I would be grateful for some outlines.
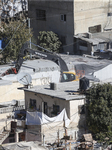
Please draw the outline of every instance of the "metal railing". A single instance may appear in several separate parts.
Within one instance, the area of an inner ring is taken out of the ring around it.
[[[16,107],[12,106],[0,108],[0,114],[4,113],[13,112],[13,111],[25,109],[25,106],[23,105],[19,106]]]

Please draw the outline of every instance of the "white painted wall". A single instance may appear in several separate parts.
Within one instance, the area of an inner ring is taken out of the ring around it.
[[[7,75],[3,77],[2,78],[1,76],[2,80],[0,80],[0,102],[12,101],[13,99],[17,100],[24,99],[24,94],[23,90],[18,90],[18,88],[25,86],[21,84],[17,81],[17,79],[18,75],[10,74],[12,75]],[[53,70],[53,67],[50,67],[52,68],[48,71],[45,71],[33,72],[33,69],[26,68],[22,68],[18,74],[21,73],[26,72],[24,73],[29,73],[31,75],[32,79],[32,85],[34,86],[39,85],[43,85],[50,84],[50,82],[53,82],[58,83],[60,79],[60,72],[58,68]],[[3,67],[0,71],[0,73],[2,69],[3,71]],[[5,82],[5,83],[3,82],[4,80]],[[10,84],[7,83],[10,82]],[[6,67],[5,69],[7,70]]]
[[[94,75],[95,77],[100,79],[100,81],[102,81],[112,78],[112,64],[109,65],[102,69],[95,72],[94,71]]]
[[[93,26],[100,25],[101,25],[101,30],[102,32],[104,28],[107,24],[108,22],[108,18],[109,20],[107,13],[108,15],[108,13],[111,8],[112,7],[108,4],[112,3],[112,1],[106,0],[74,0],[74,34],[82,33],[87,32],[88,32],[88,28]]]
[[[50,115],[50,111],[52,111],[53,104],[61,106],[60,107],[60,111],[62,111],[64,107],[66,109],[67,115],[70,119],[70,124],[67,129],[67,134],[73,137],[73,139],[77,139],[82,133],[85,133],[84,130],[79,130],[78,126],[79,124],[80,119],[82,119],[82,118],[78,112],[78,106],[84,104],[84,99],[68,101],[53,97],[45,95],[40,94],[36,94],[35,96],[35,92],[31,92],[25,91],[25,105],[27,110],[29,107],[30,98],[32,99],[36,99],[36,107],[37,109],[40,108],[40,111],[43,111],[42,107],[43,107],[42,101],[47,102],[48,110],[48,115]],[[59,137],[61,138],[65,135],[64,122],[57,122],[53,123],[50,123],[42,125],[41,126],[41,133],[45,135],[45,142],[51,142],[51,143],[57,139],[57,133],[59,130]],[[30,126],[27,127],[31,130],[39,131],[38,130],[38,126],[34,129]],[[30,134],[27,133],[28,141],[30,138]],[[43,140],[43,135],[41,138],[42,142]],[[84,117],[83,120],[85,119]]]

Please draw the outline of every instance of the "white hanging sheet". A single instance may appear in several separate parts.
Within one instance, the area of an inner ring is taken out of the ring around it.
[[[31,112],[27,111],[26,114],[26,125],[41,125],[54,122],[65,121],[65,127],[67,127],[69,125],[70,121],[67,116],[65,108],[64,108],[59,115],[58,115],[54,117],[49,117],[45,114],[41,112],[35,111],[36,112]]]

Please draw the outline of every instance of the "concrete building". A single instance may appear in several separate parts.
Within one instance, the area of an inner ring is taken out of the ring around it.
[[[29,73],[31,75],[32,79],[32,84],[33,86],[40,85],[45,85],[45,84],[49,85],[51,81],[52,82],[59,83],[60,79],[60,70],[59,66],[55,63],[51,61],[39,59],[37,60],[30,61],[32,60],[24,61],[24,62],[18,74],[13,74],[7,75],[3,77],[0,77],[0,103],[2,103],[1,105],[6,102],[10,102],[13,100],[23,100],[24,98],[24,92],[17,89],[22,87],[25,86],[18,82],[18,78],[19,74],[25,73]],[[112,77],[111,72],[111,60],[100,59],[100,60],[93,57],[94,58],[90,58],[76,55],[61,55],[62,58],[66,63],[69,69],[69,71],[74,72],[80,77],[80,76],[85,75],[86,70],[85,72],[84,68],[83,68],[79,70],[76,68],[78,64],[79,65],[83,65],[88,66],[85,68],[92,68],[89,73],[91,74],[94,70],[94,73],[99,70],[99,73],[98,72],[95,76],[99,78],[102,82],[107,79],[109,79]],[[0,69],[0,75],[8,69],[12,67],[14,67],[9,65],[5,66],[2,66],[1,64]],[[104,68],[109,72],[105,77],[105,73],[100,73],[101,72],[100,70]],[[97,67],[100,66],[100,68]],[[105,67],[108,66],[107,68]]]
[[[68,1],[63,0],[53,1],[55,0],[50,1],[42,0],[44,1],[36,0],[29,0],[29,9],[28,14],[29,12],[29,17],[31,20],[31,27],[32,27],[34,31],[34,35],[37,39],[38,34],[39,36],[39,31],[52,31],[58,34],[61,41],[62,41],[64,52],[68,52],[71,54],[77,54],[78,49],[77,49],[76,45],[77,41],[74,40],[74,35],[76,35],[80,33],[94,33],[103,32],[112,29],[111,23],[112,24],[111,20],[112,14],[112,0],[104,0],[106,1],[100,0],[88,0],[90,1],[84,0],[85,1],[79,0],[70,0],[72,1],[66,0]]]
[[[38,108],[39,113],[43,112],[45,114],[51,118],[51,117],[55,116],[53,109],[59,111],[57,112],[61,113],[65,107],[67,116],[71,122],[67,129],[68,135],[72,135],[70,136],[73,137],[73,140],[77,139],[81,134],[85,132],[84,126],[81,127],[83,123],[79,120],[84,121],[84,116],[79,114],[78,112],[80,109],[79,105],[84,105],[84,95],[80,95],[78,92],[79,86],[79,82],[64,83],[60,83],[56,90],[50,90],[50,83],[59,83],[60,73],[60,68],[53,62],[46,60],[39,59],[31,61],[29,60],[24,62],[22,66],[18,75],[12,74],[13,75],[8,75],[1,77],[0,82],[0,116],[1,128],[0,130],[4,131],[4,127],[7,127],[6,121],[10,124],[11,120],[7,119],[14,115],[14,113],[17,109],[20,117],[21,117],[22,109],[30,110],[30,112]],[[103,83],[104,81],[108,82],[112,82],[112,69],[111,60],[102,59],[102,60],[92,57],[93,58],[79,56],[75,55],[61,55],[62,59],[65,61],[68,66],[69,70],[74,70],[79,77],[85,75],[92,74],[98,78]],[[44,141],[46,141],[52,137],[53,141],[57,138],[57,134],[58,128],[60,133],[60,138],[64,136],[65,132],[64,128],[63,121],[59,122],[59,127],[57,121],[48,125],[44,124],[45,125],[34,125],[32,131],[32,125],[28,125],[26,132],[24,132],[25,126],[25,120],[21,120],[17,121],[17,126],[18,130],[17,130],[16,134],[11,133],[15,137],[10,137],[4,141],[4,138],[0,143],[4,142],[15,141],[19,141],[19,138],[24,135],[26,141],[31,140],[30,138],[31,136],[33,140],[37,139],[43,141],[43,137],[40,133],[40,130],[43,134],[45,129],[45,136]],[[20,73],[29,73],[32,78],[32,84],[31,88],[23,89],[24,85],[18,82],[17,78]],[[0,71],[1,74],[7,70],[10,66],[1,66]],[[24,106],[24,99],[26,100],[25,105],[25,109]],[[54,127],[56,132],[54,134],[53,132]],[[49,130],[51,130],[52,134],[49,134]],[[8,130],[7,136],[10,134]],[[24,91],[25,89],[25,99],[24,96]],[[45,83],[48,85],[44,87]],[[29,104],[31,99],[31,105]],[[79,129],[79,125],[80,123],[80,128]]]
[[[76,82],[61,83],[54,85],[56,86],[57,85],[56,89],[53,89],[52,86],[36,86],[33,88],[27,89],[23,89],[25,94],[25,108],[27,112],[26,113],[26,123],[27,127],[26,134],[26,141],[37,140],[37,139],[42,142],[48,143],[50,142],[51,143],[55,142],[58,138],[57,139],[57,134],[59,131],[59,139],[63,138],[65,136],[70,136],[72,140],[77,140],[84,133],[85,133],[86,128],[85,123],[85,112],[84,110],[85,96],[79,92],[78,91],[79,87],[79,83],[78,81]],[[67,130],[65,133],[65,129]]]
[[[75,36],[74,37],[77,46],[76,46],[78,50],[78,54],[82,55],[85,54],[97,56],[98,55],[104,58],[108,59],[112,59],[111,57],[112,55],[111,51],[112,47],[112,32],[110,31],[106,32],[92,33],[91,34],[89,33],[82,34],[78,34]],[[103,53],[100,53],[101,52]]]
[[[39,59],[40,60],[36,60],[30,61],[32,60],[26,61],[24,62],[18,74],[13,74],[7,75],[3,77],[1,75],[0,86],[0,102],[2,102],[11,101],[15,99],[15,100],[19,100],[24,99],[24,92],[20,90],[19,90],[16,88],[23,87],[24,85],[18,82],[18,78],[19,74],[21,75],[23,73],[29,73],[31,75],[32,79],[32,81],[31,81],[33,86],[37,85],[41,85],[48,84],[51,82],[59,82],[60,76],[60,68],[53,62],[47,60],[43,60]],[[1,66],[0,69],[0,75],[8,69],[14,66],[8,66]]]

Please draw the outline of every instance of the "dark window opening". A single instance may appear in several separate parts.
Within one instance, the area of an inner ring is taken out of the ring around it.
[[[36,9],[36,19],[39,20],[46,20],[46,11],[44,10]]]
[[[87,42],[83,41],[80,41],[79,45],[82,46],[87,47]]]
[[[44,102],[44,113],[47,114],[47,102]]]
[[[89,31],[90,33],[94,33],[101,32],[101,25],[96,25],[98,26],[89,27]]]
[[[112,16],[112,13],[108,13],[107,16]]]
[[[11,143],[15,142],[15,138],[11,138],[13,139],[9,139],[9,143]]]
[[[30,104],[29,108],[34,109],[36,109],[36,100],[34,99],[30,99]]]
[[[62,14],[61,17],[61,21],[66,21],[66,14]]]
[[[81,114],[85,114],[85,106],[83,105],[79,105],[78,108],[78,113]]]
[[[9,137],[14,137],[15,136],[14,132],[13,134],[11,133],[10,132]]]
[[[57,115],[60,113],[60,106],[58,105],[53,105],[53,110],[52,114]]]

